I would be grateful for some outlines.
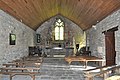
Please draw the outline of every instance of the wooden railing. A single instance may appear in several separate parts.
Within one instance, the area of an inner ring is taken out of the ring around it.
[[[85,80],[94,80],[95,77],[100,76],[104,79],[103,80],[107,79],[107,78],[111,76],[109,75],[115,74],[119,74],[120,65],[113,65],[111,66],[106,66],[98,67],[93,69],[85,70],[84,71]],[[95,72],[96,71],[98,72]]]

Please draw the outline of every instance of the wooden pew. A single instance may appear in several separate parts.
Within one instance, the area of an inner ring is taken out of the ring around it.
[[[5,63],[7,64],[2,64],[2,67],[21,67],[23,66],[18,64],[12,63]]]
[[[9,75],[10,75],[10,80],[12,80],[12,77],[18,75],[27,75],[31,76],[32,80],[35,80],[35,76],[36,74],[40,74],[39,70],[41,69],[39,68],[0,68],[0,74]]]
[[[13,62],[26,61],[37,61],[42,62],[43,60],[43,58],[41,57],[23,57],[23,58],[11,61]]]
[[[6,66],[7,67],[11,66],[12,67],[16,67],[14,66],[19,67],[35,67],[39,68],[43,60],[43,58],[41,57],[26,57],[19,59],[11,61],[13,62],[8,62],[8,64],[3,64],[4,68]]]
[[[104,59],[93,56],[68,56],[70,57],[65,57],[65,61],[67,61],[70,65],[71,63],[71,62],[75,61],[79,61],[82,62],[80,61],[84,62],[84,65],[86,69],[87,67],[87,63],[91,61],[94,62],[99,62],[106,61]]]
[[[25,57],[20,59],[14,60],[11,62],[4,64],[3,65],[2,69],[1,67],[0,70],[0,74],[9,75],[10,75],[10,80],[12,80],[12,77],[18,75],[27,75],[31,76],[32,80],[35,80],[35,76],[36,74],[40,74],[39,69],[40,71],[40,66],[42,62],[43,58],[39,57]]]
[[[17,75],[27,75],[31,76],[32,80],[35,80],[35,75],[39,73],[37,72],[0,72],[0,74],[9,75],[10,75],[10,80],[12,80],[13,77]]]
[[[40,70],[40,68],[30,68],[32,67],[22,68],[18,67],[16,68],[6,67],[4,68],[0,68],[0,71],[3,72],[7,70],[8,72],[8,70],[11,71],[17,72],[18,71],[16,70],[21,71],[23,72],[23,71],[27,72],[31,72]]]
[[[120,75],[116,75],[112,76],[104,80],[120,80]]]
[[[43,57],[23,57],[22,60],[25,61],[41,61],[42,62],[43,61]]]
[[[13,62],[15,63],[9,63],[3,64],[3,67],[34,67],[39,68],[41,64],[42,63],[32,63],[28,62],[30,63],[24,62],[26,63],[17,62]]]
[[[24,67],[26,66],[30,66],[28,67],[32,66],[36,67],[40,67],[41,63],[40,61],[12,61],[14,62],[9,62],[12,63],[17,64]]]
[[[103,79],[105,80],[108,76],[110,74],[112,73],[110,72],[119,73],[120,65],[119,66],[117,65],[113,65],[111,66],[105,66],[94,68],[95,69],[84,70],[84,76],[87,78],[84,80],[94,80],[94,77],[99,76],[103,76]],[[93,72],[96,70],[100,70],[97,72]]]

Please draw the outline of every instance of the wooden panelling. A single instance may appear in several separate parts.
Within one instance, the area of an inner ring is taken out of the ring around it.
[[[81,27],[84,30],[91,28],[92,26],[93,25],[97,23],[97,21],[100,21],[113,12],[119,9],[120,9],[120,0],[0,0],[0,9],[1,9],[13,16],[27,25],[31,28],[35,30],[44,22],[54,16],[58,14],[60,14],[65,17],[71,20]]]

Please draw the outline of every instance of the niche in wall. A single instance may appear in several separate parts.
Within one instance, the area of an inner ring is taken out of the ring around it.
[[[41,41],[41,35],[40,34],[36,34],[37,38],[37,43],[40,43]]]
[[[15,45],[16,39],[16,35],[15,34],[11,34],[10,32],[9,37],[9,44],[11,45]]]

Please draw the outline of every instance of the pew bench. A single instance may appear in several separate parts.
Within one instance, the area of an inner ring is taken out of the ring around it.
[[[10,80],[12,80],[12,77],[18,75],[27,75],[31,76],[32,80],[35,80],[35,76],[36,74],[40,74],[39,70],[41,69],[39,68],[0,68],[0,74],[6,75],[10,75]]]
[[[112,76],[104,80],[120,80],[120,75],[116,75]]]
[[[43,62],[43,60],[41,59],[18,59],[16,60],[11,61],[13,62]]]
[[[84,62],[84,65],[86,69],[87,67],[87,63],[91,61],[92,62],[99,62],[106,61],[104,59],[93,56],[68,56],[70,57],[65,57],[65,61],[66,61],[70,64],[72,63],[70,62],[77,61]]]
[[[43,57],[23,57],[22,60],[25,61],[38,61],[42,62],[43,61]]]
[[[24,65],[21,65],[13,63],[5,63],[7,64],[2,64],[2,67],[22,67]]]
[[[36,68],[28,67],[22,68],[18,67],[16,68],[6,67],[4,68],[5,67],[1,68],[0,69],[1,72],[11,71],[15,72],[20,71],[24,72],[22,71],[26,72],[30,72],[37,71],[37,73],[40,69],[41,68]]]
[[[5,64],[3,64],[3,67],[34,67],[39,68],[42,63],[42,59],[44,58],[38,57],[25,57],[21,59],[14,60],[11,62],[9,62]]]
[[[23,62],[25,61],[28,62],[26,61],[30,62],[29,61],[34,62],[38,61],[36,62],[43,62],[43,57],[31,57],[27,56],[29,57],[23,57],[19,59],[14,60],[11,62],[21,62],[19,61]]]
[[[3,63],[3,67],[34,67],[39,68],[41,64],[40,62],[34,62],[36,63],[32,62],[13,62],[4,64]]]
[[[109,77],[110,74],[115,73],[119,73],[119,70],[120,66],[114,65],[110,66],[104,66],[91,69],[87,70],[84,70],[84,72],[85,80],[94,80],[94,77],[99,76],[103,77],[104,80]],[[97,72],[94,70],[99,70]]]
[[[12,77],[18,75],[27,75],[31,76],[32,80],[35,80],[35,76],[36,74],[40,74],[39,69],[40,71],[40,66],[42,62],[43,58],[39,57],[25,57],[20,59],[14,60],[11,62],[4,64],[3,65],[2,69],[1,67],[0,70],[0,74],[6,75],[10,75],[10,80],[12,80]]]

